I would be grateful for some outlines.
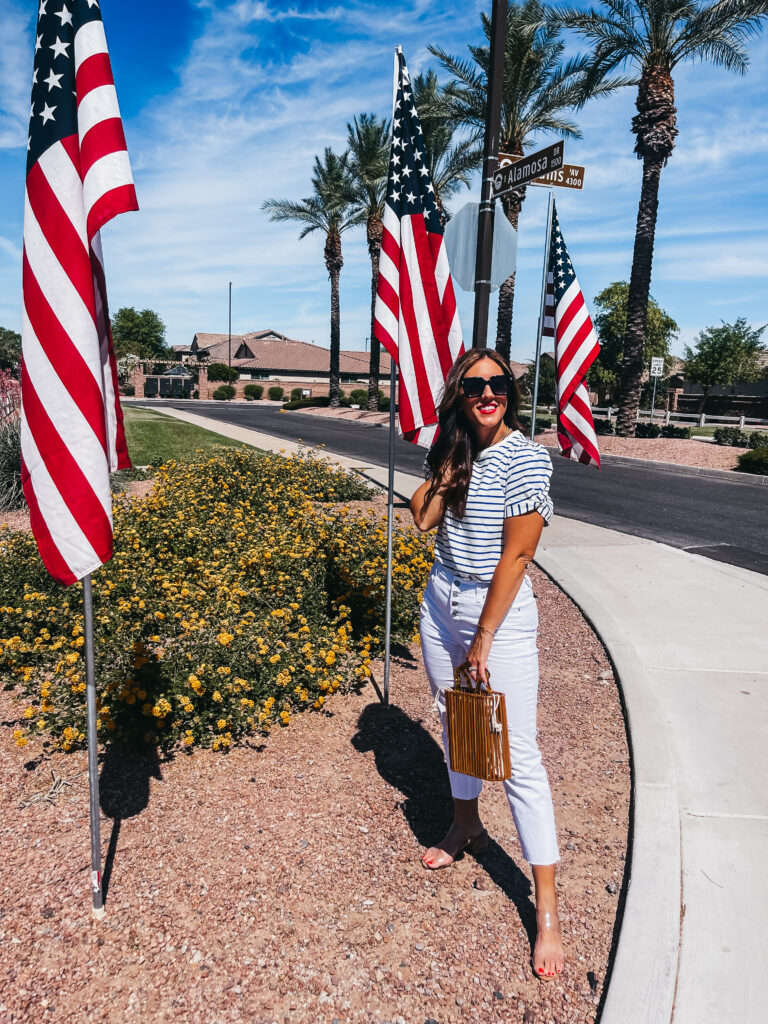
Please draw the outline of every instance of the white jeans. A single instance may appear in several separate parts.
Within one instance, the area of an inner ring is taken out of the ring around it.
[[[560,860],[550,787],[537,742],[536,713],[538,682],[538,611],[530,579],[526,575],[508,613],[495,634],[488,659],[491,687],[505,694],[512,774],[504,786],[525,859],[532,864],[553,864]],[[421,642],[425,667],[442,720],[444,749],[448,760],[448,747],[445,702],[441,691],[453,686],[453,669],[465,660],[490,584],[456,576],[436,561],[431,572],[421,608]],[[465,800],[477,798],[482,790],[482,780],[452,771],[448,768],[453,798]]]

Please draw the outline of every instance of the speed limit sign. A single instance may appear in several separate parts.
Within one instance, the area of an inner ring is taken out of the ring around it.
[[[652,357],[651,360],[650,377],[663,377],[664,360],[663,357]]]

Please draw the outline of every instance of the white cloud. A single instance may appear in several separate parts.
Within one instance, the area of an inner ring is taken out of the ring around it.
[[[31,91],[32,52],[29,43],[29,27],[32,21],[35,4],[23,6],[10,0],[0,0],[0,21],[3,27],[3,39],[0,51],[0,149],[21,147],[26,144],[29,116],[29,106]]]

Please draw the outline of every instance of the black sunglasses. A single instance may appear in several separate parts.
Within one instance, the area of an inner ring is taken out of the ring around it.
[[[506,396],[508,393],[508,376],[505,374],[498,374],[487,378],[476,376],[466,376],[461,379],[460,386],[465,396],[470,399],[481,397],[485,390],[486,386],[490,387],[492,394],[497,397]]]

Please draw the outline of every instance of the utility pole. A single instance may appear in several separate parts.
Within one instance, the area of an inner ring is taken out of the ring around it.
[[[506,46],[507,0],[493,0],[492,11],[488,89],[484,146],[484,156],[478,224],[475,275],[475,303],[472,347],[486,347],[487,342],[493,238],[494,201],[491,188],[492,181],[498,162],[500,128]]]
[[[232,338],[232,283],[229,281],[229,299],[228,303],[229,315],[228,338],[228,375],[227,386],[228,388],[232,386],[231,376],[232,360],[231,344]]]

